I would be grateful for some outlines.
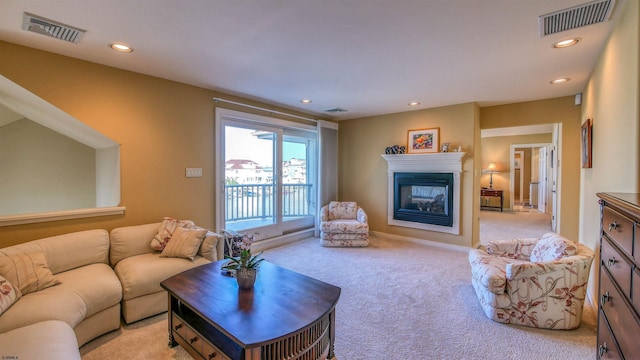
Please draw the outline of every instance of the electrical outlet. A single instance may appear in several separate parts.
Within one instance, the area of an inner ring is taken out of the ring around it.
[[[197,177],[201,177],[202,175],[202,168],[186,168],[185,174],[187,178]]]

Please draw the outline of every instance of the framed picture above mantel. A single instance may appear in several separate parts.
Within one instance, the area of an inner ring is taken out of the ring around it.
[[[432,128],[426,129],[409,130],[408,133],[407,151],[409,154],[424,153],[435,153],[439,152],[440,145],[439,134],[439,128]]]

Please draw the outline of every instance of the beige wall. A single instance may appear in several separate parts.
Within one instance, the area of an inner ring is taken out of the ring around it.
[[[23,117],[22,119],[0,127],[0,198],[0,216],[27,213],[88,208],[96,207],[96,150]]]
[[[599,251],[599,234],[600,216],[596,193],[601,192],[640,192],[639,174],[640,170],[640,116],[639,112],[640,86],[639,54],[640,50],[640,4],[636,1],[627,1],[624,9],[618,12],[621,17],[616,24],[601,56],[583,93],[582,122],[593,119],[592,169],[581,169],[580,204],[580,240],[592,248]],[[591,298],[595,299],[597,295],[597,270],[591,272],[589,292]],[[594,268],[599,264],[599,258],[595,257]]]
[[[216,103],[211,99],[216,96],[282,111],[290,111],[208,90],[157,78],[104,66],[0,41],[0,74],[121,144],[121,205],[127,207],[124,215],[0,227],[0,247],[48,236],[94,228],[110,229],[114,227],[160,221],[163,216],[192,219],[199,225],[213,229],[215,216],[214,211],[214,114]],[[197,178],[185,178],[185,167],[202,167],[204,176]],[[224,106],[237,110],[248,111],[244,108]]]
[[[592,118],[593,124],[592,169],[581,169],[582,177],[580,200],[581,217],[580,238],[593,249],[599,242],[599,209],[596,192],[640,192],[639,174],[640,150],[640,124],[638,102],[640,96],[639,85],[640,80],[639,69],[639,47],[640,7],[637,1],[628,1],[624,11],[620,11],[621,17],[617,23],[583,94],[582,122]]]
[[[474,148],[478,131],[477,118],[478,108],[476,104],[470,103],[458,105],[349,120],[340,123],[339,136],[339,198],[345,201],[356,201],[367,211],[371,230],[400,236],[434,241],[463,246],[472,246],[473,240],[478,238],[472,219],[478,205],[474,194],[478,192],[474,175]],[[387,163],[382,157],[386,147],[393,145],[407,145],[407,130],[432,128],[439,127],[440,143],[449,142],[453,147],[461,146],[466,155],[463,160],[463,168],[461,190],[460,236],[436,232],[387,225]]]
[[[480,151],[482,156],[482,160],[481,169],[487,169],[489,162],[494,162],[499,169],[500,173],[493,175],[493,189],[500,189],[504,191],[504,200],[505,208],[508,208],[512,195],[510,191],[510,174],[511,168],[510,163],[510,146],[516,144],[528,144],[551,143],[552,139],[551,134],[533,134],[531,135],[505,136],[486,137],[482,138]],[[530,175],[530,162],[524,164],[525,185],[525,187],[528,187]],[[482,187],[488,187],[490,174],[482,174],[480,182]],[[529,190],[525,189],[525,194],[528,194]],[[523,150],[531,151],[529,148]]]
[[[570,239],[578,239],[579,218],[577,209],[579,202],[580,162],[580,107],[574,105],[574,96],[564,97],[505,105],[486,107],[480,109],[481,116],[480,127],[484,129],[556,123],[562,123],[562,151],[560,161],[560,168],[562,172],[561,195],[561,205],[559,212],[561,223],[559,233]]]

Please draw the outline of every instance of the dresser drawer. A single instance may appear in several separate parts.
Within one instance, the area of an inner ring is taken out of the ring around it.
[[[200,334],[197,333],[190,328],[188,326],[186,332],[186,337],[185,339],[190,346],[200,354],[202,354],[203,348],[203,340]]]
[[[612,276],[615,281],[627,296],[630,297],[631,293],[631,276],[632,268],[626,261],[624,256],[618,252],[618,250],[612,245],[607,237],[603,236],[601,247],[601,258],[602,266],[606,268]]]
[[[632,284],[632,302],[636,312],[640,315],[640,268],[636,267],[634,273],[633,271]]]
[[[601,310],[599,313],[598,325],[597,344],[598,345],[597,350],[598,352],[597,359],[608,359],[606,360],[622,359],[618,350],[617,345],[611,332],[610,328],[604,315]]]
[[[601,311],[603,311],[617,341],[623,357],[632,359],[640,353],[640,343],[638,340],[638,334],[640,334],[640,323],[634,311],[626,303],[622,294],[617,291],[609,274],[604,268],[601,268],[600,287],[600,301]]]
[[[640,224],[636,224],[635,232],[636,236],[636,238],[634,241],[634,250],[633,254],[632,254],[636,262],[640,263]]]
[[[628,218],[611,209],[605,207],[603,211],[603,218],[602,222],[603,230],[611,239],[615,241],[622,250],[627,253],[628,256],[631,256],[633,252],[633,234],[635,226],[634,222]]]

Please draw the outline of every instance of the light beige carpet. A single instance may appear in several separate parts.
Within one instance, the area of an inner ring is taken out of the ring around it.
[[[480,243],[485,246],[488,241],[516,238],[535,237],[539,237],[545,233],[551,231],[551,220],[549,215],[540,213],[536,211],[521,212],[480,211]]]
[[[495,323],[484,316],[470,282],[470,269],[466,253],[406,242],[372,238],[369,248],[322,248],[318,239],[311,239],[267,251],[264,256],[272,262],[341,287],[342,291],[337,310],[335,351],[339,360],[396,359],[400,360],[415,359],[589,359],[594,357],[596,346],[594,310],[589,308],[579,329],[572,331],[541,330]],[[96,339],[81,348],[83,359],[184,359],[189,357],[181,348],[168,349],[167,345],[166,314],[142,321]]]

